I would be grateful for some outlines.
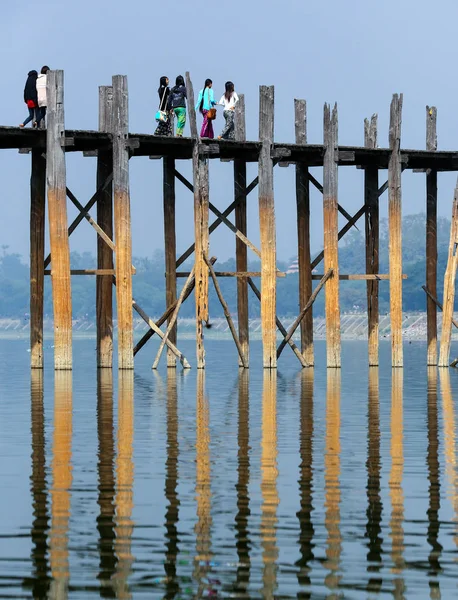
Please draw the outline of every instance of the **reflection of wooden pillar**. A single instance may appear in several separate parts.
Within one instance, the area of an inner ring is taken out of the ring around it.
[[[329,370],[327,374],[326,430],[325,453],[324,464],[325,472],[324,476],[325,484],[325,525],[327,532],[326,560],[324,564],[329,572],[325,579],[325,584],[331,591],[338,588],[340,578],[338,574],[342,549],[342,539],[340,529],[340,503],[341,499],[340,484],[340,411],[341,377],[340,370]]]
[[[50,550],[50,560],[52,579],[50,597],[55,598],[66,598],[68,594],[68,586],[70,574],[69,569],[68,531],[69,527],[72,477],[72,373],[68,371],[55,371],[54,409],[54,424],[52,470],[51,509]]]
[[[167,447],[165,492],[167,503],[165,519],[166,535],[166,554],[164,563],[167,591],[167,598],[175,598],[180,591],[177,576],[178,536],[179,503],[178,492],[178,466],[179,452],[178,419],[177,379],[175,370],[169,369],[167,374]]]
[[[117,558],[115,585],[118,599],[132,598],[128,581],[131,571],[131,567],[134,559],[132,555],[131,544],[133,529],[132,513],[133,507],[133,491],[134,469],[133,457],[134,421],[134,393],[133,374],[132,370],[119,371],[118,388],[118,443],[116,465],[116,477],[117,481],[115,503],[116,516],[115,533],[115,551]]]
[[[456,443],[456,426],[454,400],[451,387],[449,370],[441,370],[439,372],[443,411],[444,435],[445,470],[447,475],[448,483],[448,497],[453,509],[455,528],[454,543],[458,549],[458,478],[457,474]]]
[[[47,597],[50,583],[48,557],[48,525],[49,521],[46,473],[45,441],[44,404],[43,379],[43,370],[34,368],[31,373],[31,420],[32,442],[32,473],[31,480],[33,519],[31,530],[31,539],[33,546],[31,553],[31,558],[34,570],[32,588],[32,598],[43,598]]]
[[[163,159],[163,200],[164,222],[164,231],[166,283],[166,309],[176,301],[177,297],[176,266],[176,230],[175,207],[175,159],[166,155]],[[176,366],[176,356],[167,348],[167,366],[172,368]],[[169,334],[169,340],[176,345],[177,337],[177,324],[175,323]],[[170,315],[168,322],[172,319]]]
[[[437,298],[437,257],[438,253],[437,248],[437,171],[428,168],[426,176],[426,286],[431,294]],[[431,298],[427,295],[426,299],[427,305],[427,365],[437,365],[437,307]],[[436,132],[437,112],[436,107],[432,107],[426,106],[426,146],[428,151],[437,151],[437,136]]]
[[[389,480],[389,487],[391,503],[390,535],[392,544],[391,555],[393,566],[392,572],[398,576],[394,581],[395,587],[394,597],[401,597],[404,592],[404,581],[400,576],[404,567],[403,553],[404,549],[404,531],[403,527],[404,513],[404,499],[402,485],[404,463],[403,446],[403,370],[393,369],[392,374],[391,409],[391,470]]]
[[[115,456],[113,410],[113,388],[112,371],[108,369],[99,369],[97,376],[97,419],[98,441],[98,494],[99,514],[97,518],[97,527],[99,534],[99,551],[100,557],[98,578],[101,583],[102,588],[110,589],[112,594],[112,577],[116,570],[116,557],[114,552],[115,526],[115,506],[114,502],[115,494],[115,485],[114,466]]]
[[[310,573],[311,569],[311,563],[314,559],[313,546],[314,528],[311,516],[313,508],[313,444],[314,422],[314,369],[305,369],[301,373],[300,435],[300,475],[299,479],[300,511],[296,514],[299,518],[300,534],[299,538],[300,548],[300,558],[298,562],[299,569],[297,576],[299,585],[308,587],[311,583]]]
[[[427,540],[431,547],[428,559],[430,568],[430,575],[437,575],[441,571],[440,558],[442,547],[439,541],[439,535],[440,523],[439,519],[440,503],[440,474],[439,451],[439,432],[438,417],[437,394],[437,371],[435,367],[429,367],[427,375],[428,376],[427,399],[428,405],[427,409],[428,433],[428,441],[427,462],[429,485],[429,504],[427,512],[428,520],[428,529]],[[430,579],[430,587],[439,590],[439,582]],[[433,597],[440,597],[440,595]]]
[[[382,583],[382,578],[378,576],[382,563],[382,526],[381,474],[380,435],[379,377],[379,367],[370,367],[369,371],[368,398],[368,440],[367,473],[367,499],[368,505],[366,514],[367,516],[366,535],[368,539],[367,570],[371,575],[368,584],[368,591],[375,593],[380,591]]]
[[[250,576],[250,534],[248,526],[248,519],[250,514],[249,499],[250,463],[249,422],[250,413],[249,398],[249,373],[246,369],[239,372],[239,380],[238,391],[239,395],[238,412],[238,470],[237,493],[237,513],[235,521],[237,555],[238,555],[237,580],[237,593],[243,596],[247,593]]]
[[[277,585],[277,569],[278,549],[276,539],[276,526],[278,521],[277,512],[279,501],[277,486],[278,471],[277,464],[277,421],[276,417],[277,407],[276,403],[277,395],[277,371],[264,371],[263,384],[262,425],[261,458],[261,493],[262,497],[261,514],[261,542],[263,563],[264,567],[262,580],[263,582],[262,597],[269,600],[274,600]]]
[[[197,510],[197,522],[195,526],[196,542],[196,549],[194,577],[198,584],[198,592],[195,596],[201,598],[206,585],[204,579],[209,569],[206,563],[210,561],[212,556],[211,549],[211,528],[212,524],[211,507],[211,474],[210,451],[209,408],[207,399],[205,395],[205,373],[202,369],[197,374],[197,388],[196,401],[197,405],[196,440],[196,488]]]

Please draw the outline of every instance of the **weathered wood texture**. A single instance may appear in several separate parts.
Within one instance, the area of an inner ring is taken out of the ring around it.
[[[437,177],[437,171],[429,169],[426,175],[426,285],[432,296],[437,296]],[[437,365],[437,310],[435,305],[427,295],[427,364],[432,366]],[[429,151],[437,151],[437,135],[436,131],[437,117],[437,108],[426,106],[426,149]]]
[[[196,139],[198,138],[197,127],[197,122],[195,108],[195,102],[193,86],[190,77],[190,73],[186,71],[185,75],[185,79],[187,92],[187,102],[189,122],[190,124],[191,138]]]
[[[31,368],[43,368],[43,320],[44,298],[44,262],[45,240],[45,208],[46,186],[46,162],[40,150],[32,150],[31,191],[30,230],[30,332]]]
[[[52,259],[52,286],[54,317],[54,361],[55,369],[72,369],[72,309],[70,267],[70,256],[67,223],[66,172],[65,152],[61,142],[65,135],[64,112],[64,90],[63,71],[48,71],[47,80],[47,152],[46,169],[50,244]]]
[[[97,337],[97,366],[111,368],[113,361],[113,287],[111,278],[99,275],[96,280],[96,315]],[[105,181],[113,175],[113,154],[111,150],[98,150],[97,165],[96,186],[103,189],[98,197],[97,206],[97,224],[111,241],[113,239],[113,191],[111,183],[104,188]],[[111,86],[99,86],[99,130],[105,132],[112,132],[113,114],[113,90]],[[97,236],[97,263],[98,269],[113,270],[113,251],[102,237]]]
[[[199,147],[196,143],[193,159],[194,181],[194,219],[195,241],[195,301],[196,305],[197,365],[199,369],[205,367],[205,350],[203,340],[203,321],[208,321],[208,269],[205,263],[203,256],[209,252],[208,212],[209,192],[209,170],[208,159],[199,155]]]
[[[364,182],[365,204],[366,208],[365,219],[366,249],[366,274],[377,274],[379,270],[379,205],[378,182],[378,168],[372,166],[365,169]],[[379,362],[379,285],[378,280],[367,280],[368,344],[368,354],[369,366],[378,366]],[[377,115],[373,115],[370,121],[366,119],[364,126],[365,147],[374,149],[378,147],[377,136]]]
[[[247,223],[246,162],[237,158],[234,162],[234,199],[241,198],[235,209],[235,227],[243,234],[247,237]],[[247,280],[242,278],[237,278],[237,306],[239,338],[243,353],[245,362],[245,367],[249,367],[249,318],[248,295],[248,287]],[[244,94],[239,94],[239,101],[236,106],[235,113],[235,141],[246,142],[245,103]],[[247,256],[247,246],[236,236],[236,268],[238,272],[242,272],[247,271],[248,267]],[[242,359],[240,358],[239,365],[242,366]]]
[[[299,292],[299,305],[300,311],[305,307],[312,293],[312,277],[310,243],[310,199],[309,170],[307,166],[302,163],[296,163],[296,184],[297,225],[298,241]],[[301,351],[308,365],[313,367],[314,363],[313,332],[313,310],[311,306],[300,323],[301,333]],[[307,122],[306,101],[295,99],[295,138],[296,144],[307,145]]]
[[[263,368],[276,368],[277,364],[276,349],[276,234],[273,177],[273,162],[271,156],[271,151],[274,135],[274,86],[260,86],[259,136],[261,143],[259,159],[259,213],[261,248],[261,312],[263,351]]]
[[[127,77],[121,75],[113,76],[113,178],[114,200],[114,217],[116,252],[116,290],[118,334],[118,369],[132,369],[134,365],[133,354],[133,326],[132,303],[132,249],[129,178],[129,151],[126,144],[128,135],[128,100]]]
[[[443,308],[442,331],[440,343],[440,350],[438,367],[448,367],[449,363],[451,340],[452,324],[454,308],[456,271],[458,264],[458,181],[457,183],[454,195],[451,224],[449,249],[447,266],[444,278]]]
[[[164,232],[165,253],[166,285],[166,306],[169,307],[176,301],[177,297],[176,268],[176,238],[175,215],[175,159],[168,157],[164,157],[163,162],[163,188]],[[176,358],[169,348],[167,354],[167,366],[172,368],[176,366]],[[175,322],[170,332],[169,338],[174,345],[177,341],[177,326]]]
[[[327,351],[327,368],[339,368],[341,364],[340,308],[339,299],[338,233],[338,170],[337,161],[338,125],[337,104],[331,112],[330,105],[325,104],[324,111],[324,142],[325,150],[323,170],[323,207],[324,229],[324,268],[326,273],[331,268],[334,273],[326,283],[325,298],[326,333]]]
[[[403,367],[402,326],[402,215],[401,192],[401,162],[400,145],[402,114],[403,95],[394,94],[391,104],[390,114],[389,144],[391,152],[388,169],[389,217],[389,257],[390,291],[391,342],[392,348],[392,367]]]

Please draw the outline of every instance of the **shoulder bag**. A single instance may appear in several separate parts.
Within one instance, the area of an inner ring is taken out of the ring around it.
[[[160,109],[163,104],[166,92],[167,92],[167,87],[166,85],[160,104],[159,109],[156,113],[155,118],[157,122],[167,122],[168,120],[168,116],[166,111],[160,110]]]

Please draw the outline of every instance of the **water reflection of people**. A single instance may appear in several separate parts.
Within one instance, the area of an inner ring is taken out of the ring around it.
[[[439,542],[439,533],[440,523],[439,519],[440,503],[440,475],[439,452],[438,418],[437,395],[437,371],[436,367],[428,367],[427,376],[428,380],[427,387],[427,405],[428,441],[427,461],[429,488],[429,504],[427,513],[428,519],[428,529],[427,540],[431,547],[428,559],[430,568],[429,574],[434,578],[430,580],[430,585],[431,591],[436,590],[435,597],[440,597],[440,585],[436,577],[441,572],[440,558],[442,550],[442,546]]]
[[[340,406],[341,384],[341,369],[327,369],[326,432],[324,465],[325,471],[325,525],[327,532],[326,560],[324,566],[330,571],[325,579],[325,584],[330,590],[334,591],[338,588],[340,579],[339,573],[342,548],[342,541],[340,529],[340,503],[341,499],[340,484]]]
[[[377,593],[381,590],[382,578],[378,575],[382,565],[382,543],[383,539],[381,535],[382,511],[383,507],[381,499],[381,480],[380,430],[379,393],[379,368],[375,367],[369,367],[368,378],[368,453],[366,465],[367,469],[367,498],[368,506],[366,514],[367,515],[366,536],[368,538],[367,571],[371,574],[368,582],[367,591]]]
[[[116,556],[114,550],[115,528],[115,486],[114,463],[115,454],[114,439],[113,404],[113,374],[111,369],[102,368],[97,370],[97,419],[98,441],[98,502],[100,510],[97,520],[97,527],[99,534],[99,541],[98,545],[100,557],[98,578],[100,582],[100,597],[114,597],[115,592],[112,587],[112,578],[116,570]]]
[[[116,509],[115,530],[115,551],[117,559],[116,570],[114,581],[117,598],[127,599],[132,597],[128,580],[134,558],[131,551],[131,542],[133,530],[132,512],[133,508],[133,481],[134,477],[133,456],[133,403],[134,399],[133,370],[120,370],[118,382],[118,449],[116,461],[116,476],[117,480],[115,502]]]
[[[403,370],[395,367],[392,371],[391,414],[391,470],[389,480],[389,485],[391,504],[390,534],[392,545],[391,557],[393,565],[392,571],[396,576],[394,580],[394,589],[393,593],[395,597],[402,597],[405,590],[404,580],[401,575],[404,567],[403,553],[404,549],[404,531],[403,527],[404,515],[404,499],[402,485],[404,463],[403,446]]]
[[[72,475],[72,371],[55,371],[53,452],[52,465],[51,512],[50,547],[50,562],[53,581],[52,580],[49,597],[63,599],[68,597],[69,569],[68,531],[69,527]]]
[[[300,568],[297,575],[299,586],[310,586],[311,581],[310,577],[311,563],[314,559],[313,547],[314,528],[311,516],[313,509],[313,442],[314,422],[313,405],[314,383],[314,372],[312,368],[302,369],[301,376],[300,432],[300,476],[299,481],[300,509],[298,513],[300,531],[299,540],[301,558],[295,564]]]
[[[166,538],[166,554],[164,566],[166,577],[166,593],[163,598],[174,599],[180,591],[177,576],[178,536],[179,502],[177,489],[178,485],[178,460],[179,456],[178,425],[177,384],[175,369],[167,369],[167,447],[165,492],[167,503],[165,518]]]
[[[262,578],[263,582],[262,597],[269,600],[274,598],[277,587],[277,567],[278,551],[276,539],[277,510],[279,502],[277,486],[278,471],[277,464],[277,430],[276,411],[277,377],[276,370],[264,369],[263,380],[262,427],[261,468],[261,493],[262,497],[261,516],[261,543],[264,568]]]
[[[46,597],[49,589],[50,577],[48,559],[48,525],[49,521],[47,491],[45,448],[44,403],[43,380],[43,369],[31,369],[31,407],[32,463],[31,485],[33,514],[34,518],[31,530],[32,549],[31,558],[34,570],[32,580],[25,582],[25,586],[32,589],[32,598],[39,599]]]
[[[201,598],[207,587],[206,578],[211,567],[209,563],[212,557],[211,548],[211,528],[212,524],[211,507],[211,475],[210,452],[209,407],[205,392],[205,373],[204,369],[198,369],[197,374],[196,413],[196,488],[197,510],[197,522],[195,527],[196,541],[196,548],[194,576],[198,586],[196,597]]]

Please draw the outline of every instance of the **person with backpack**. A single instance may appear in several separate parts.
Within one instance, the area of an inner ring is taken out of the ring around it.
[[[38,106],[37,117],[35,126],[39,127],[38,126],[43,119],[45,118],[47,106],[47,72],[50,70],[48,66],[43,66],[40,73],[37,78],[36,83],[36,87],[38,99]]]
[[[219,139],[235,140],[235,125],[234,121],[235,111],[235,106],[239,99],[237,94],[235,91],[233,82],[229,81],[225,85],[225,93],[220,100],[219,104],[224,106],[223,115],[225,119],[225,126],[221,134],[218,138]]]
[[[181,75],[176,77],[176,84],[171,90],[168,99],[168,109],[172,111],[177,118],[177,123],[176,136],[182,137],[186,121],[186,105],[187,93],[184,79]]]
[[[216,116],[216,109],[213,108],[216,104],[214,97],[214,93],[212,87],[212,80],[206,78],[204,88],[200,90],[195,110],[201,112],[203,118],[203,122],[200,135],[201,138],[207,138],[214,139],[214,134],[212,122]]]
[[[38,99],[36,87],[36,83],[38,75],[37,70],[31,70],[28,74],[24,90],[24,101],[28,108],[29,112],[29,116],[18,126],[23,129],[29,122],[33,121],[34,127],[37,119],[36,114],[38,107]]]
[[[168,77],[162,76],[160,79],[160,84],[158,92],[160,102],[159,105],[158,114],[161,120],[158,120],[158,124],[154,134],[158,136],[173,136],[172,124],[168,109],[168,99],[170,94],[169,81]]]

